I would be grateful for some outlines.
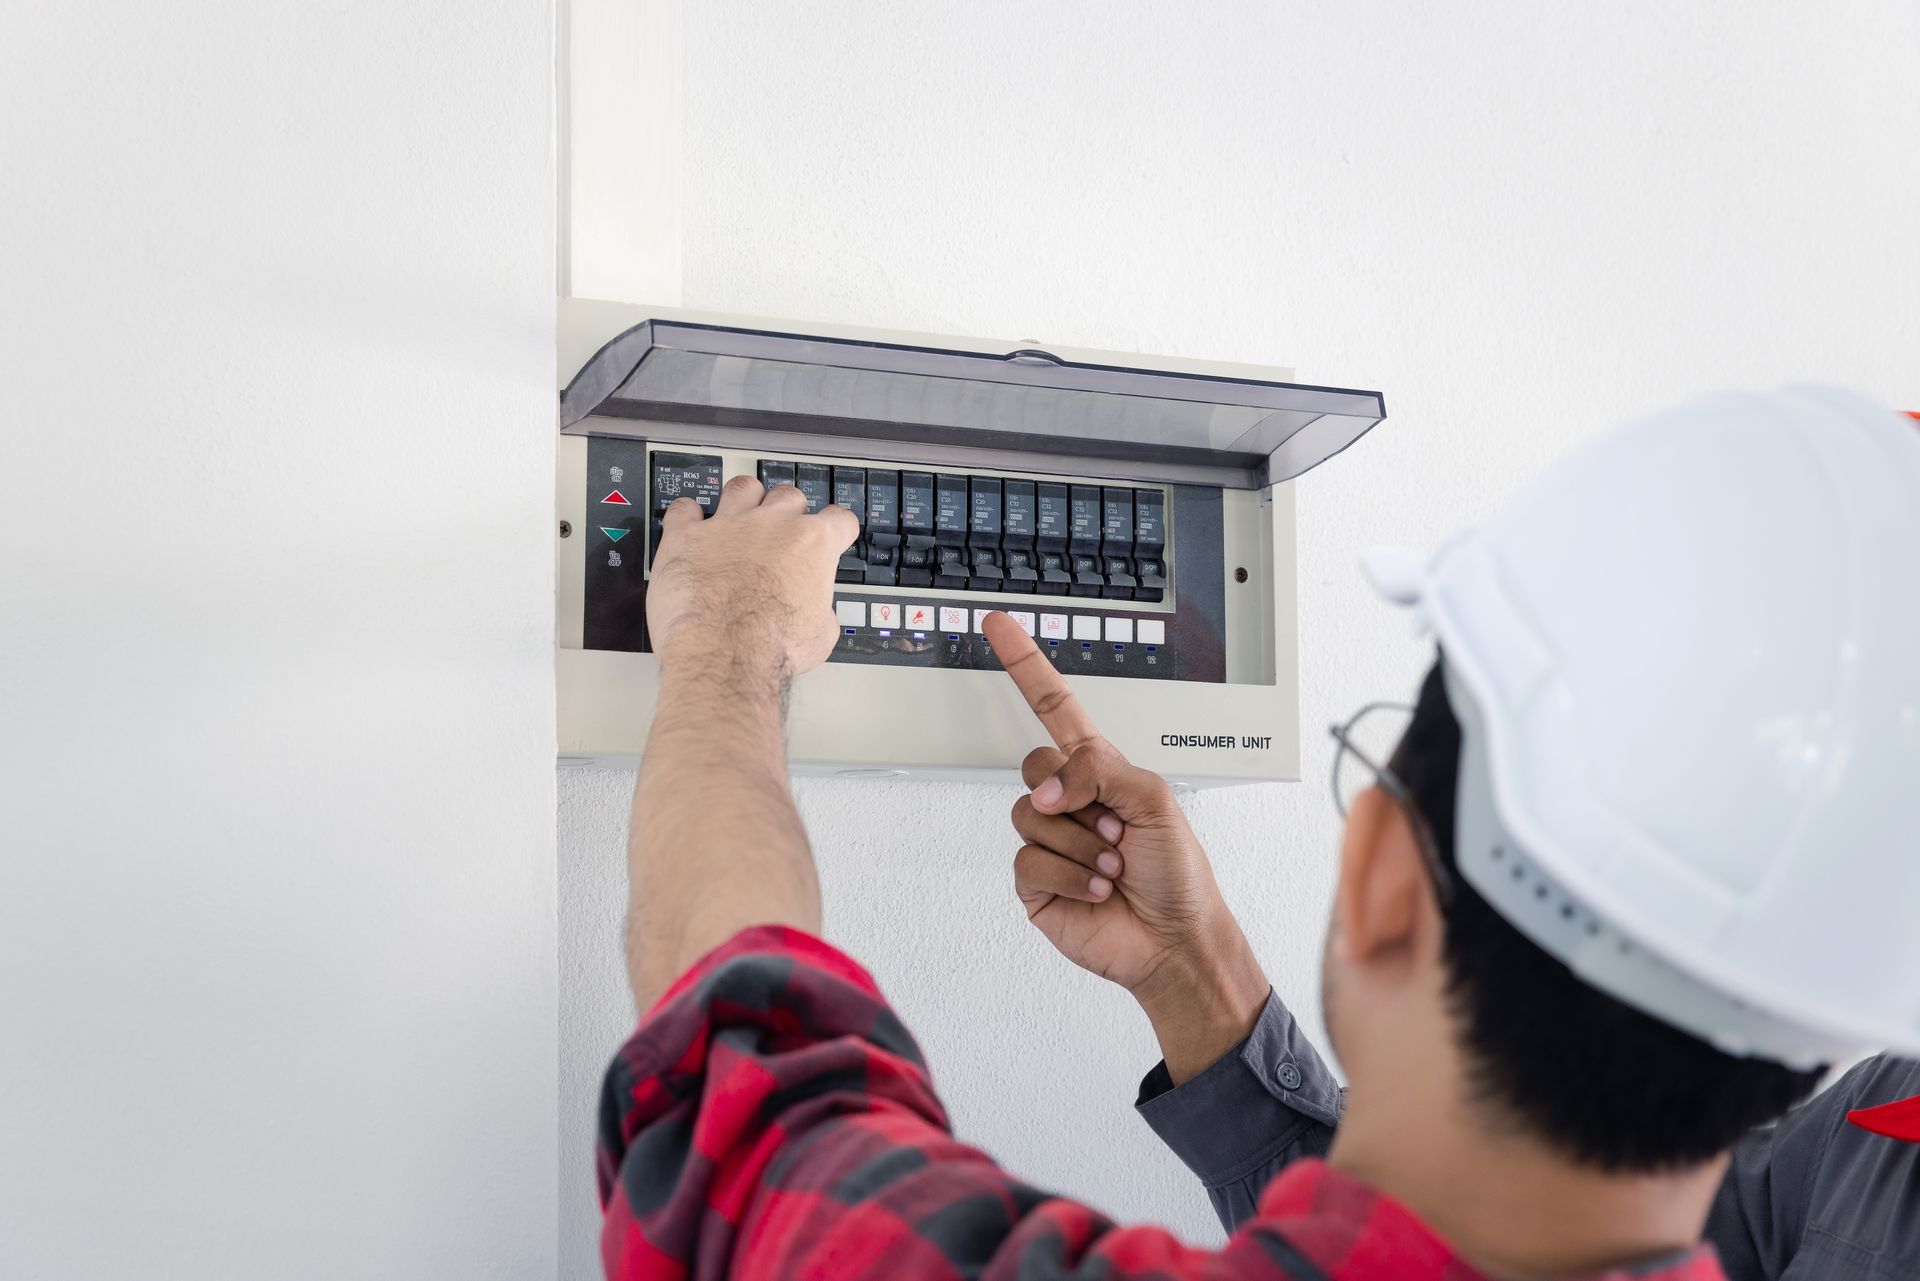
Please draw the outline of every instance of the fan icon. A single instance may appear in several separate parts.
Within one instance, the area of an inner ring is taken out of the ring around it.
[[[616,465],[609,468],[611,481],[616,484],[622,481],[624,477],[624,469]]]
[[[609,550],[608,559],[608,567],[619,567],[622,563],[622,559],[618,550]]]

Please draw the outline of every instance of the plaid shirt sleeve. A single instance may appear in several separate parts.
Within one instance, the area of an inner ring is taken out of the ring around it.
[[[759,927],[745,931],[703,959],[662,998],[617,1056],[606,1077],[600,1120],[599,1175],[606,1216],[601,1249],[609,1278],[859,1279],[991,1277],[1030,1281],[1071,1275],[1107,1278],[1298,1277],[1270,1250],[1238,1238],[1225,1255],[1192,1249],[1158,1228],[1120,1229],[1091,1209],[1028,1187],[952,1136],[917,1047],[863,968],[822,941],[783,927]]]

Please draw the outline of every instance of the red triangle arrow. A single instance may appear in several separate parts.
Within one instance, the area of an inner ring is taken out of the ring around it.
[[[619,490],[615,489],[601,500],[604,504],[625,505],[630,505],[629,501],[623,496]]]
[[[1871,1107],[1851,1110],[1847,1114],[1848,1122],[1874,1133],[1909,1142],[1920,1142],[1920,1095],[1906,1099]]]

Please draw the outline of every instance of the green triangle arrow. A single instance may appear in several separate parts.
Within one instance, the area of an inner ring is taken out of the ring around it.
[[[620,540],[630,532],[627,528],[619,528],[601,527],[603,533],[607,535],[609,539],[616,542]]]

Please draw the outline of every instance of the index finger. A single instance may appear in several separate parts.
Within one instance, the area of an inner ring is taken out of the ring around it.
[[[987,614],[982,627],[996,656],[1055,743],[1065,752],[1072,752],[1077,746],[1102,738],[1090,717],[1061,674],[1038,649],[1033,638],[1005,612],[994,611]]]

